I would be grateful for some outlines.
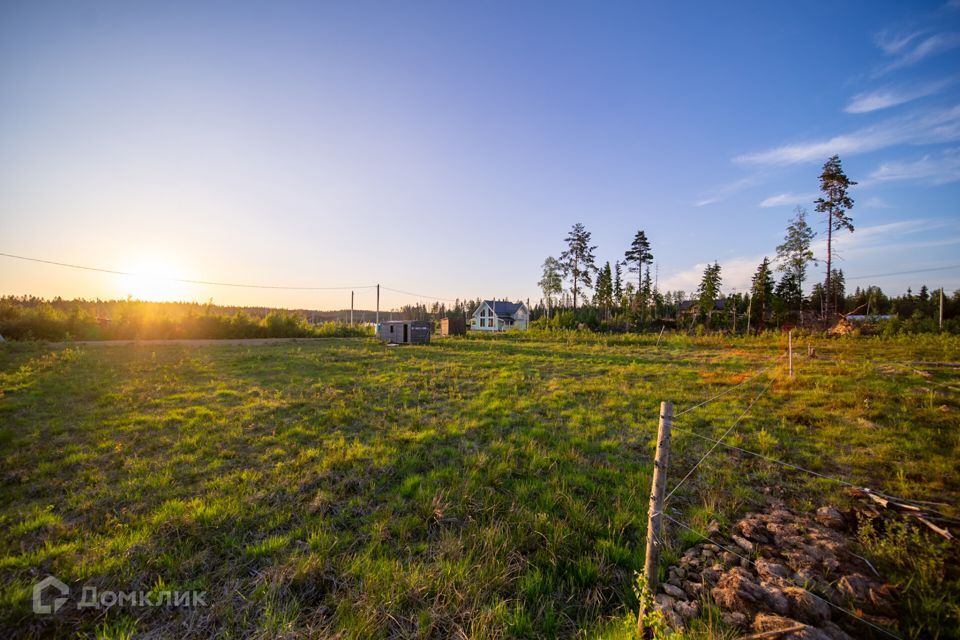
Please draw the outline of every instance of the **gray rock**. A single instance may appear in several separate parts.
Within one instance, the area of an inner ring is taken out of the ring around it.
[[[832,640],[852,640],[854,639],[833,622],[826,622],[820,629]]]
[[[668,595],[663,593],[660,593],[655,596],[655,602],[658,609],[666,611],[667,610],[672,610],[675,604],[675,599]]]
[[[776,563],[766,559],[761,558],[756,561],[757,570],[760,576],[766,579],[779,578],[788,578],[791,573],[789,568],[782,564]]]
[[[695,598],[699,598],[704,590],[704,586],[702,583],[690,581],[688,580],[683,583],[683,589],[690,597]]]
[[[837,585],[837,589],[845,596],[857,600],[863,601],[868,599],[871,583],[866,577],[859,573],[855,573],[841,578]]]
[[[765,581],[759,583],[763,593],[763,601],[769,609],[775,613],[782,615],[786,615],[790,612],[789,602],[784,592],[778,585]]]
[[[714,599],[722,608],[734,611],[756,611],[764,606],[766,598],[766,591],[755,582],[752,575],[742,568],[733,568],[722,575],[711,592]]]
[[[697,602],[688,601],[684,602],[678,602],[675,606],[676,611],[683,620],[691,620],[699,615],[699,606]]]
[[[702,571],[700,575],[703,581],[712,584],[717,582],[720,578],[720,572],[715,571],[712,569],[707,568]]]
[[[687,600],[687,594],[678,586],[670,583],[666,583],[662,585],[662,589],[666,594],[675,599],[682,600]]]
[[[740,612],[733,611],[735,612],[726,612],[722,614],[721,618],[725,624],[735,627],[745,628],[749,621],[746,615]]]
[[[733,540],[740,548],[749,553],[752,553],[754,549],[754,544],[750,541],[735,534],[731,536]]]
[[[819,626],[831,618],[831,607],[825,602],[805,590],[798,587],[787,587],[782,590],[789,602],[789,615],[799,621]]]
[[[830,506],[824,506],[817,509],[816,516],[817,521],[826,526],[836,529],[844,528],[845,522],[842,514],[836,509]]]

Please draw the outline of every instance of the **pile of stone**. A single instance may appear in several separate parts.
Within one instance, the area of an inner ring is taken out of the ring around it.
[[[704,602],[711,602],[721,609],[724,623],[743,631],[758,633],[782,631],[763,637],[812,640],[847,640],[852,637],[870,637],[870,627],[833,607],[829,603],[858,613],[861,618],[879,626],[892,626],[896,617],[895,598],[891,585],[884,584],[867,561],[853,553],[845,535],[852,518],[831,507],[820,507],[815,518],[791,512],[780,503],[773,503],[765,513],[750,513],[734,525],[729,536],[724,537],[714,522],[707,532],[714,541],[698,544],[684,552],[677,566],[669,567],[669,579],[660,586],[655,602],[669,624],[679,629],[701,613]]]

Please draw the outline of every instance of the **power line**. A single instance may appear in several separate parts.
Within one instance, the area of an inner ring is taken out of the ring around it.
[[[385,286],[381,286],[381,289],[392,292],[415,297],[430,299],[439,301],[450,302],[455,302],[458,300],[448,298],[426,295],[395,289]]]
[[[776,576],[778,579],[788,583],[793,586],[802,589],[817,599],[822,601],[831,607],[846,614],[887,635],[898,640],[902,640],[901,637],[866,619],[859,616],[853,611],[843,608],[807,589],[802,585],[792,580]],[[704,540],[708,541],[726,551],[746,561],[759,569],[755,561],[739,553],[722,544],[713,541],[710,537],[686,524],[672,517],[665,512],[661,512],[663,516],[672,522],[695,534]]]
[[[960,264],[947,266],[903,271],[859,276],[850,277],[844,276],[844,280],[859,280],[873,278],[878,278],[890,276],[905,275],[948,270],[955,269],[960,269]]]
[[[373,288],[377,285],[339,286],[294,286],[250,284],[209,281],[150,275],[150,279],[157,279],[192,284],[241,288],[287,290],[344,290]],[[46,264],[63,267],[118,275],[138,277],[145,274],[66,263],[5,253],[0,253],[0,256],[26,261]]]

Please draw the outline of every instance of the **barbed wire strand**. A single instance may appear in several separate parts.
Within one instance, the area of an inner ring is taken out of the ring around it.
[[[749,413],[752,408],[773,384],[774,380],[773,377],[752,400],[744,411],[725,432],[723,438],[733,431]],[[663,501],[666,502],[684,483],[719,445],[719,441],[711,447],[668,494]]]
[[[681,433],[685,433],[712,443],[716,446],[721,446],[777,464],[794,470],[803,472],[859,490],[886,499],[898,502],[909,503],[932,504],[928,502],[915,501],[891,495],[832,476],[828,475],[788,462],[734,445],[723,442],[688,429],[671,425],[671,429]],[[945,519],[957,522],[955,518],[929,508],[924,507],[928,511]]]
[[[853,611],[843,608],[807,589],[801,585],[785,578],[779,578],[788,582],[793,586],[799,588],[825,603],[831,607],[848,615],[861,622],[897,640],[903,640],[900,636],[857,615]],[[740,554],[724,545],[712,540],[709,536],[674,518],[665,512],[661,512],[663,516],[677,525],[682,527],[726,551],[733,554],[758,568],[756,562],[747,557]]]

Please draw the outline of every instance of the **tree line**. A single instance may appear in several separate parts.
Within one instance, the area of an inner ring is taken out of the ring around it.
[[[11,340],[52,340],[167,339],[184,338],[207,339],[293,337],[344,337],[373,335],[369,327],[326,321],[316,321],[313,313],[305,310],[292,311],[257,307],[229,307],[206,304],[178,302],[150,302],[134,300],[72,300],[6,296],[0,299],[0,337]]]
[[[850,213],[855,204],[849,189],[857,184],[845,174],[840,157],[835,154],[826,161],[819,176],[820,195],[814,202],[816,213],[821,214],[826,243],[824,256],[816,256],[812,247],[818,232],[811,226],[807,209],[798,206],[788,222],[783,242],[776,247],[773,259],[766,255],[756,267],[748,293],[723,293],[722,267],[717,260],[705,267],[696,291],[689,297],[685,291],[660,291],[650,272],[654,257],[652,243],[643,229],[637,231],[619,259],[599,265],[591,234],[582,222],[574,224],[564,240],[565,247],[558,257],[546,257],[538,284],[543,296],[532,312],[538,326],[574,328],[583,326],[601,330],[645,330],[667,325],[690,330],[722,329],[745,332],[762,331],[772,325],[824,326],[834,323],[840,314],[865,311],[867,316],[896,315],[896,326],[904,330],[934,330],[940,326],[940,291],[934,305],[928,287],[921,287],[923,302],[909,290],[905,296],[889,298],[877,287],[858,288],[848,296],[843,271],[835,267],[837,234],[856,230]],[[956,330],[960,291],[944,297],[943,313],[945,330]],[[815,283],[808,295],[804,290],[811,267],[824,263],[824,281]]]

